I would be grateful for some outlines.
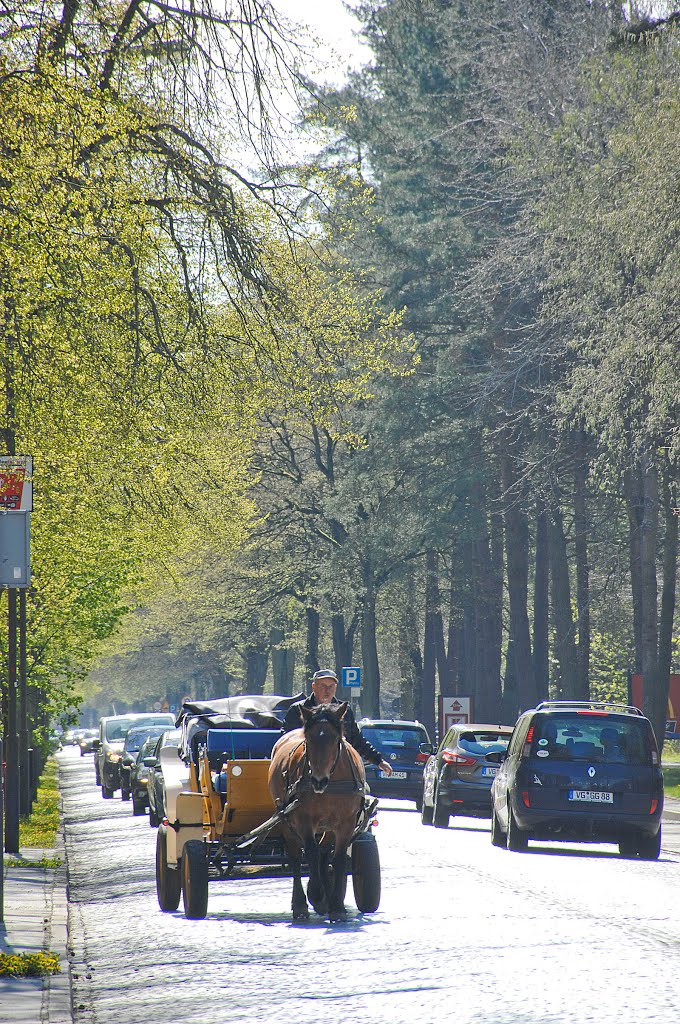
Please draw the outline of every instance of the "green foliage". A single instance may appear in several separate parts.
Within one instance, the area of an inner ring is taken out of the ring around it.
[[[37,796],[30,814],[28,818],[20,821],[20,830],[19,841],[21,847],[50,848],[54,847],[60,821],[59,814],[59,797],[57,776],[58,772],[56,759],[53,757],[48,760],[38,785]]]
[[[19,953],[13,954],[0,952],[0,976],[6,976],[15,978],[24,977],[38,977],[57,974],[61,972],[60,960],[57,954],[48,952],[32,953]]]

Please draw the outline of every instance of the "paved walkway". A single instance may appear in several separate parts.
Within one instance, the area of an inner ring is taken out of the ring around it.
[[[0,924],[0,952],[37,952],[48,950],[60,956],[62,971],[59,975],[43,978],[0,978],[0,1024],[72,1024],[73,1020],[67,941],[68,904],[67,899],[67,872],[62,841],[60,836],[56,850],[24,849],[21,854],[24,859],[37,861],[44,857],[61,857],[62,865],[55,869],[23,867],[6,867],[4,889],[4,928]],[[666,798],[664,814],[662,849],[680,855],[680,799]]]

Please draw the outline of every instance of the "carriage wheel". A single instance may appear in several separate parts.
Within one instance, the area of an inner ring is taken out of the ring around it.
[[[156,852],[156,886],[159,905],[162,911],[176,911],[179,905],[181,886],[180,870],[168,868],[167,859],[167,826],[161,825],[157,831]]]
[[[199,840],[189,840],[183,847],[181,878],[183,900],[185,915],[188,919],[204,919],[207,913],[208,895],[208,862],[204,843]]]
[[[379,905],[381,894],[381,879],[379,853],[376,841],[372,834],[367,832],[357,837],[353,840],[351,858],[353,889],[357,907],[361,913],[370,913],[376,911]]]

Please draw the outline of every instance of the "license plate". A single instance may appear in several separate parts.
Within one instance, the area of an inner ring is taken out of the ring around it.
[[[494,777],[497,775],[498,769],[497,767],[482,767],[482,776],[489,777]]]
[[[378,773],[378,777],[385,779],[400,779],[404,780],[408,778],[408,772],[394,771],[389,776],[386,772],[380,771]]]
[[[569,800],[579,802],[594,802],[613,803],[613,793],[601,791],[585,791],[569,790]]]

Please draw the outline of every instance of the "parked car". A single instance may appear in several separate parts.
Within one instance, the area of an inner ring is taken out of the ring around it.
[[[99,730],[95,728],[86,728],[81,731],[81,735],[78,741],[81,757],[89,753],[93,753],[95,749],[94,741],[99,737]]]
[[[369,742],[380,751],[393,768],[391,777],[372,764],[365,764],[367,781],[372,794],[379,797],[414,801],[419,809],[422,795],[422,775],[427,756],[421,749],[421,744],[429,744],[430,740],[425,726],[415,721],[379,720],[365,718],[358,723],[360,730]]]
[[[178,729],[172,729],[164,732],[161,737],[157,740],[151,755],[144,759],[148,769],[147,791],[149,810],[149,823],[152,828],[159,825],[165,815],[165,788],[161,750],[167,751],[174,747],[179,758],[179,744],[182,732]]]
[[[153,752],[159,739],[158,734],[152,734],[147,737],[142,744],[130,769],[130,788],[133,812],[135,816],[143,815],[148,802],[148,791],[149,763],[154,762]]]
[[[111,799],[120,786],[120,767],[126,735],[132,726],[161,725],[167,727],[174,724],[174,716],[169,713],[133,713],[120,716],[108,716],[100,719],[99,737],[95,742],[95,767],[96,783],[101,786],[103,799]]]
[[[129,729],[125,739],[120,765],[120,783],[122,800],[129,800],[132,794],[132,787],[131,772],[137,760],[138,755],[142,747],[149,738],[157,740],[166,728],[165,723],[156,725],[136,726]]]
[[[649,720],[635,707],[604,703],[545,701],[522,715],[516,724],[506,756],[492,785],[492,843],[516,851],[526,850],[529,839],[588,842],[609,842],[618,844],[621,855],[651,860],[659,858],[663,801],[663,779],[656,740]]]
[[[457,723],[449,728],[438,748],[427,760],[424,770],[421,815],[423,824],[447,829],[451,814],[487,818],[491,818],[491,785],[498,770],[500,757],[505,753],[513,731],[512,727],[500,725]]]

